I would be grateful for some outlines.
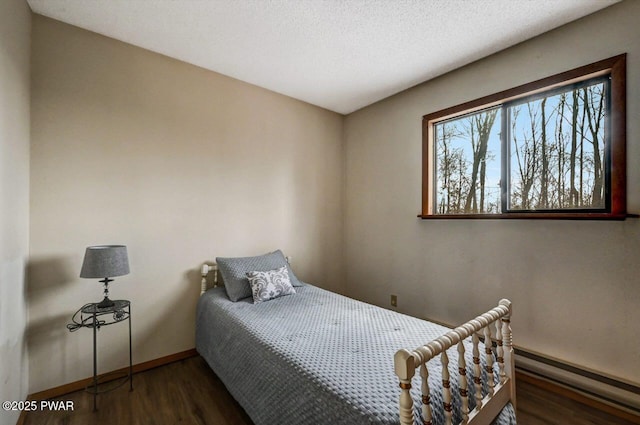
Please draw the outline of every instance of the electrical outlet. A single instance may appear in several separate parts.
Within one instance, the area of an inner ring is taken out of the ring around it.
[[[396,307],[397,307],[397,296],[395,295],[391,295],[391,301],[390,299],[391,305],[391,306]]]

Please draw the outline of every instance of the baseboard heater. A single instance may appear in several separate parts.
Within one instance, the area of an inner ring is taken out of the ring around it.
[[[550,381],[557,385],[563,386],[587,397],[635,415],[640,415],[640,386],[633,383],[582,368],[526,350],[515,348],[515,355],[516,368],[522,372]]]

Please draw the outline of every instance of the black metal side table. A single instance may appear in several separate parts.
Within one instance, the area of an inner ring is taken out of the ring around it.
[[[114,305],[109,307],[99,307],[97,303],[90,303],[85,305],[74,314],[72,318],[72,322],[66,326],[72,332],[84,327],[93,329],[93,384],[84,389],[94,395],[94,411],[97,411],[97,395],[114,389],[119,387],[128,381],[130,385],[129,391],[133,391],[132,374],[131,313],[131,303],[127,300],[113,300]],[[129,335],[129,362],[128,375],[122,379],[122,382],[115,386],[106,390],[99,391],[98,387],[97,364],[97,332],[102,326],[106,326],[121,322],[128,321]]]

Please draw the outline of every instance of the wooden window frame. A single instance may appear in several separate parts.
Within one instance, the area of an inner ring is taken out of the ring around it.
[[[424,219],[599,219],[624,220],[628,215],[626,209],[626,54],[622,54],[510,89],[425,115],[422,122],[422,212],[417,217]],[[590,211],[584,212],[573,210],[542,210],[538,212],[528,211],[520,212],[512,210],[498,214],[436,214],[434,202],[433,171],[435,162],[434,151],[433,128],[436,123],[458,116],[505,104],[575,83],[603,76],[610,76],[610,112],[609,125],[610,133],[608,150],[610,165],[610,192],[605,195],[606,210],[594,212]]]

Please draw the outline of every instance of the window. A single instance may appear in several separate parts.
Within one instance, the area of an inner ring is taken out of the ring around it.
[[[423,197],[422,218],[606,218],[623,219],[626,215],[626,191],[625,54],[428,115],[423,118]]]

